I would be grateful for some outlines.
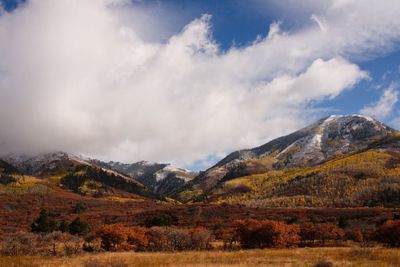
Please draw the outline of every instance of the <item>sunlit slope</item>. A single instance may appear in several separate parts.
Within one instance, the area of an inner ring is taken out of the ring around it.
[[[347,206],[400,206],[400,152],[392,150],[370,150],[346,157],[335,159],[313,167],[294,168],[283,170],[275,170],[260,174],[245,176],[224,182],[207,197],[211,202],[224,202],[234,204],[242,204],[252,206],[290,207],[301,206],[334,206],[338,207]]]

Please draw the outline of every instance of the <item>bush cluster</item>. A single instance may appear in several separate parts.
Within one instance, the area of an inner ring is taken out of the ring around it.
[[[381,226],[376,230],[375,235],[375,239],[378,241],[393,247],[400,247],[400,221],[390,220],[388,220]]]
[[[185,229],[172,227],[154,227],[150,228],[138,227],[127,227],[120,224],[114,224],[110,225],[105,225],[97,232],[97,236],[101,239],[101,244],[103,249],[110,251],[132,250],[139,251],[171,251],[194,250],[200,250],[209,249],[212,236],[210,232],[204,228]]]
[[[58,226],[55,221],[49,217],[48,213],[45,209],[41,209],[39,216],[31,225],[31,231],[39,233],[50,233],[54,231],[68,232],[73,235],[84,235],[90,232],[89,224],[85,221],[80,219],[79,217],[74,220],[70,223],[62,220]]]
[[[180,228],[172,226],[154,226],[150,227],[132,226],[127,226],[120,224],[105,224],[96,231],[89,234],[89,225],[78,218],[70,223],[63,221],[58,225],[50,219],[46,211],[42,210],[39,216],[32,225],[32,232],[28,233],[19,232],[2,236],[2,242],[0,242],[0,254],[9,256],[28,255],[70,255],[79,253],[83,251],[168,251],[207,250],[212,248],[212,242],[216,239],[224,241],[224,248],[241,248],[245,249],[260,248],[288,248],[300,246],[319,246],[334,245],[343,240],[352,240],[356,242],[377,241],[393,247],[400,247],[400,220],[388,220],[369,233],[348,227],[345,231],[335,224],[327,223],[288,223],[270,220],[259,220],[249,219],[236,221],[233,228],[214,227],[214,233],[202,227],[188,228]],[[154,223],[159,223],[159,220],[150,220]]]
[[[82,237],[70,235],[69,233],[55,232],[44,234],[37,234],[26,232],[19,232],[4,236],[0,246],[0,255],[12,256],[35,255],[50,255],[54,256],[59,255],[73,255],[82,252],[84,241]]]
[[[236,234],[240,243],[243,248],[274,248],[295,247],[299,244],[300,240],[299,234],[300,230],[299,226],[295,225],[289,225],[281,222],[268,220],[262,220],[262,221],[250,219],[251,220],[243,220],[237,221]]]

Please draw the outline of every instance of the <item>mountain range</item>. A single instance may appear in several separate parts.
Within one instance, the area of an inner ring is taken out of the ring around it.
[[[359,115],[334,115],[321,119],[306,127],[286,136],[280,137],[258,147],[233,152],[205,171],[196,173],[168,164],[143,161],[129,164],[111,161],[107,162],[75,156],[62,152],[49,153],[31,157],[18,155],[7,155],[0,160],[0,173],[18,173],[35,178],[37,182],[49,186],[72,191],[78,194],[102,197],[147,198],[161,200],[167,199],[186,203],[191,202],[223,203],[256,206],[288,207],[299,206],[396,206],[400,204],[400,133],[373,118]]]

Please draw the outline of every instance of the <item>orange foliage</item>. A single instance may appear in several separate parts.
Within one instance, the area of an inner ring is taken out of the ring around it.
[[[327,223],[314,224],[308,223],[306,223],[301,226],[300,234],[303,244],[311,243],[310,242],[314,245],[316,240],[323,245],[324,245],[326,241],[331,240],[338,240],[343,239],[345,235],[344,231],[340,228],[333,224]]]
[[[132,249],[134,250],[138,250],[142,249],[148,245],[148,239],[146,235],[146,228],[140,227],[126,227],[120,224],[113,224],[111,225],[105,225],[99,230],[97,234],[101,239],[103,249],[110,251],[115,251],[128,250]]]
[[[375,236],[377,240],[378,241],[382,242],[390,246],[396,247],[400,247],[400,221],[389,220],[386,222],[380,227],[376,230]]]
[[[236,222],[237,226],[236,233],[241,244],[243,248],[273,248],[296,247],[300,240],[298,233],[300,228],[296,225],[289,225],[281,222],[268,220],[264,220],[260,221],[251,219],[247,220],[241,220]]]

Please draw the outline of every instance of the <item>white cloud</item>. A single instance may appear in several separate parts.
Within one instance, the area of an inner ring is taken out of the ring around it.
[[[399,92],[395,89],[394,85],[391,85],[390,87],[385,90],[380,98],[377,102],[365,107],[359,111],[362,114],[367,115],[378,118],[383,118],[389,115],[393,111],[394,107],[398,100],[398,98]]]
[[[335,97],[369,75],[352,62],[353,58],[374,55],[376,51],[389,51],[400,37],[400,22],[397,18],[400,7],[399,1],[344,1],[334,5],[337,1],[310,10],[324,23],[324,32],[314,22],[292,33],[282,32],[278,23],[272,25],[270,34],[245,47],[221,51],[216,41],[212,39],[210,16],[206,15],[194,20],[175,35],[170,27],[162,28],[165,14],[155,17],[153,9],[139,10],[123,1],[33,0],[23,7],[0,16],[0,122],[2,126],[0,133],[0,150],[4,152],[51,150],[58,149],[102,158],[127,161],[150,160],[188,164],[214,154],[228,152],[235,149],[254,146],[304,125],[310,117],[316,116],[310,103]]]

